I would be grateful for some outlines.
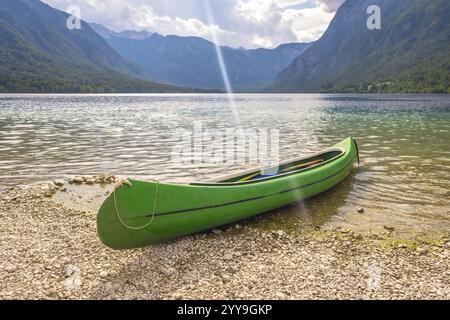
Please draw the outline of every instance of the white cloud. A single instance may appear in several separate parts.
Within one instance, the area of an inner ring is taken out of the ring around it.
[[[192,18],[184,19],[177,17],[171,17],[167,15],[157,15],[151,5],[148,5],[149,1],[137,0],[132,1],[110,0],[43,0],[47,3],[64,11],[71,3],[80,6],[82,19],[87,21],[100,23],[116,31],[120,31],[128,29],[143,30],[147,30],[164,34],[175,34],[183,36],[197,35],[200,36],[206,36],[213,31],[221,35],[226,35],[227,31],[221,29],[216,25],[207,25],[198,19]]]
[[[297,9],[295,7],[303,4],[308,4],[308,0],[238,0],[235,7],[237,12],[244,20],[253,25],[253,31],[258,34],[258,41],[253,43],[268,46],[274,46],[283,42],[307,42],[316,40],[323,34],[334,15],[324,3],[316,6]]]
[[[116,31],[121,31],[126,29],[147,30],[167,35],[172,34],[184,36],[200,36],[210,40],[217,39],[221,44],[236,47],[273,47],[286,42],[297,42],[317,40],[324,31],[334,15],[333,13],[344,0],[224,0],[218,1],[204,0],[88,0],[41,0],[63,11],[72,4],[80,6],[83,20],[100,23]],[[205,1],[209,4],[214,19],[208,19],[205,8]]]
[[[320,6],[322,9],[329,13],[336,12],[337,10],[342,4],[345,0],[316,0],[316,1]]]
[[[296,36],[299,41],[307,42],[316,40],[321,36],[326,29],[334,14],[329,12],[323,11],[322,8],[317,7],[315,8],[310,8],[299,10],[287,10],[284,15],[284,19],[288,20],[292,27],[292,29]]]

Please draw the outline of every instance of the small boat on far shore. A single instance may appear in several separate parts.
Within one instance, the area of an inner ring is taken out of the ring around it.
[[[335,186],[349,175],[359,157],[357,144],[354,139],[348,138],[334,146],[314,154],[284,161],[275,168],[257,168],[219,177],[206,181],[187,184],[172,184],[153,181],[126,180],[108,196],[100,208],[97,218],[97,232],[102,242],[107,246],[114,249],[123,249],[141,247],[210,229],[254,216],[319,194]]]

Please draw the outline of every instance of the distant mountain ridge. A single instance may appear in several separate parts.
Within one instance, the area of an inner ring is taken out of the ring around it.
[[[99,24],[81,23],[81,30],[70,30],[66,27],[67,13],[55,9],[37,0],[0,0],[0,92],[195,92],[211,90],[225,90],[224,71],[226,71],[233,91],[240,92],[450,92],[450,0],[346,0],[337,12],[323,36],[315,43],[295,43],[285,44],[273,49],[252,49],[220,47],[226,69],[222,70],[214,43],[199,37],[164,36],[158,33],[128,30],[120,32],[112,31]],[[369,5],[381,6],[381,30],[370,30],[365,26],[368,15],[366,11]]]
[[[184,91],[180,88],[157,84],[144,80],[150,77],[149,73],[144,68],[124,59],[100,36],[86,23],[82,21],[80,30],[69,30],[66,25],[68,14],[53,8],[37,0],[0,0],[0,91],[16,92],[155,92]]]
[[[93,24],[92,26],[108,43],[112,47],[127,59],[148,69],[152,75],[154,80],[181,86],[198,87],[212,89],[225,89],[223,75],[218,61],[215,44],[200,37],[184,37],[173,35],[165,36],[155,33],[143,39],[134,39],[112,31],[101,25]],[[277,76],[284,69],[310,45],[310,43],[291,43],[281,45],[274,49],[256,49],[248,50],[240,48],[221,47],[222,53],[230,82],[235,91],[258,91],[272,82]]]
[[[143,40],[153,35],[153,33],[151,32],[145,31],[125,30],[120,32],[116,32],[109,29],[100,24],[95,23],[91,23],[90,25],[97,33],[103,37],[103,38],[108,39],[112,37],[118,37],[135,40]]]
[[[267,90],[273,92],[450,92],[450,17],[450,0],[434,0],[430,1],[420,0],[347,0],[339,9],[324,35],[282,72],[274,83]],[[366,11],[369,5],[378,5],[381,9],[381,30],[370,30],[365,26],[368,15]]]

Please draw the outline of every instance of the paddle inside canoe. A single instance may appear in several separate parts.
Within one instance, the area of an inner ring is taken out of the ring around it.
[[[246,176],[231,180],[232,181],[246,181],[260,179],[266,177],[273,176],[292,171],[306,168],[315,165],[324,161],[324,160],[320,159],[316,159],[318,160],[315,160],[298,164],[292,164],[291,162],[290,166],[283,168],[275,168],[276,173],[272,174],[265,174],[264,171],[266,170],[261,170],[250,174]]]

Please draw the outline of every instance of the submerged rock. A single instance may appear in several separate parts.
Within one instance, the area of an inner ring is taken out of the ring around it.
[[[76,184],[82,184],[84,181],[82,177],[73,177],[75,178],[71,178],[69,181],[69,183]]]
[[[62,187],[64,185],[64,181],[60,180],[55,180],[54,179],[53,184],[58,187]]]

